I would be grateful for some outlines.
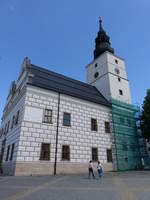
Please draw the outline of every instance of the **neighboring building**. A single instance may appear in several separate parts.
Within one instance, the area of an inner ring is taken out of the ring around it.
[[[87,67],[87,84],[56,73],[34,65],[25,57],[18,80],[12,83],[3,113],[2,122],[2,133],[0,137],[0,167],[4,174],[17,175],[44,174],[63,173],[77,173],[86,172],[89,160],[93,160],[96,163],[99,159],[103,166],[103,171],[116,170],[121,170],[118,164],[120,162],[119,158],[117,142],[116,119],[116,113],[119,113],[115,109],[122,109],[122,112],[126,111],[126,116],[133,115],[133,110],[131,105],[131,101],[129,85],[127,78],[124,60],[119,57],[114,55],[114,50],[110,45],[109,39],[102,27],[102,22],[100,18],[100,29],[96,41],[96,47],[94,53],[94,60]],[[131,116],[133,122],[128,130],[135,128],[135,118]],[[122,124],[122,129],[124,132],[125,126],[124,121]],[[122,158],[128,163],[127,156]],[[134,130],[132,138],[135,137],[136,131]],[[122,102],[120,107],[116,103],[116,102]],[[136,162],[131,168],[136,167]],[[123,144],[125,149],[127,144]]]

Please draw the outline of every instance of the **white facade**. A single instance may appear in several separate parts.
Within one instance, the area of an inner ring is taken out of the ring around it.
[[[58,93],[51,91],[28,85],[26,85],[27,80],[30,78],[31,74],[27,73],[26,66],[24,67],[20,77],[14,97],[10,98],[11,100],[7,102],[7,106],[10,109],[5,109],[2,121],[2,127],[3,129],[9,120],[11,125],[13,117],[19,110],[19,123],[12,128],[10,126],[8,133],[2,135],[0,139],[0,151],[1,149],[2,140],[6,139],[5,149],[2,164],[4,174],[26,175],[35,174],[53,174],[54,172],[55,151],[56,143],[57,122],[58,106]],[[116,164],[114,140],[112,120],[111,107],[109,107],[66,95],[60,93],[60,106],[59,117],[58,138],[57,169],[57,173],[70,173],[87,172],[88,161],[92,159],[92,149],[93,147],[98,149],[98,158],[101,162],[104,170],[111,170],[116,169]],[[41,146],[42,143],[50,144],[50,160],[40,160]],[[62,161],[62,145],[69,145],[70,149],[70,160],[66,161]],[[49,109],[52,110],[52,124],[43,123],[43,117],[45,109]],[[63,125],[63,112],[71,113],[71,126],[67,127]],[[8,161],[6,161],[8,146],[9,144],[11,149],[12,144],[15,144],[15,148],[12,161],[10,158],[11,151],[10,149]],[[91,131],[91,118],[97,119],[98,129],[97,131]],[[107,149],[112,149],[113,163],[107,162]],[[105,133],[105,122],[109,122],[110,126],[110,133]]]
[[[129,84],[126,73],[125,64],[124,60],[116,56],[109,52],[105,52],[102,54],[87,66],[87,83],[96,86],[97,88],[104,96],[106,98],[109,100],[112,98],[131,104],[131,100]],[[97,78],[96,76],[95,78],[96,74],[97,72]]]

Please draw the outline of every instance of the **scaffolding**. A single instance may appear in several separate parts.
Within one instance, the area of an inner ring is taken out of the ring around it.
[[[112,100],[112,116],[114,127],[114,133],[115,143],[117,162],[117,169],[120,171],[130,170],[141,169],[143,166],[143,164],[149,164],[148,154],[147,151],[145,142],[142,136],[141,130],[140,127],[140,117],[139,119],[140,108],[136,106],[129,104],[113,99]]]

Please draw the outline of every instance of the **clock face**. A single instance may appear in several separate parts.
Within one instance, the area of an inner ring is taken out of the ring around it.
[[[118,68],[115,68],[115,72],[116,74],[120,74],[120,72]]]
[[[99,74],[97,71],[94,75],[94,78],[96,78],[100,75]]]

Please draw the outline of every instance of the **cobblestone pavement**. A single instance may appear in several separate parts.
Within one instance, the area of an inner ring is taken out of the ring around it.
[[[112,172],[104,173],[102,179],[88,179],[87,175],[69,175],[61,176],[63,175],[55,176],[41,176],[19,177],[12,177],[0,176],[0,200],[102,200],[150,200],[150,171],[145,172],[143,171],[141,172],[128,172],[118,173]]]

